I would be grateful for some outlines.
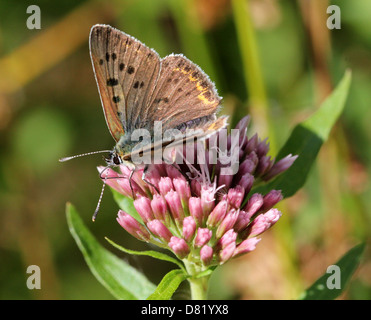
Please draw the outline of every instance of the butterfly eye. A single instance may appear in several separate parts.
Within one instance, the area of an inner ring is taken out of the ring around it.
[[[112,160],[114,164],[119,165],[122,163],[121,158],[116,154],[115,154],[112,159]]]
[[[110,152],[110,153],[109,157],[105,158],[105,160],[108,166],[117,165],[123,164],[122,163],[122,161],[118,154],[114,152]]]

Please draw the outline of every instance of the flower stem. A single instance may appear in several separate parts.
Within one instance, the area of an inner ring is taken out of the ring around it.
[[[207,298],[208,285],[209,281],[210,275],[198,278],[194,277],[202,271],[193,263],[189,261],[185,260],[184,259],[184,263],[187,270],[188,274],[192,276],[192,277],[188,279],[188,280],[190,284],[191,296],[192,300],[206,300]]]
[[[204,276],[206,277],[198,278],[192,278],[188,280],[190,284],[191,294],[192,300],[205,300],[207,299],[207,295],[208,285],[209,276]]]

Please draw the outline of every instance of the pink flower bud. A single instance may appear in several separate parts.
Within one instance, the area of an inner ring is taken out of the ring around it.
[[[203,217],[203,213],[201,203],[201,199],[197,197],[191,197],[189,200],[188,204],[190,213],[191,215],[194,219],[197,225],[200,226],[202,225]]]
[[[228,230],[232,229],[239,215],[239,210],[233,209],[229,211],[224,218],[217,229],[216,233],[216,237],[217,239],[222,237]]]
[[[259,158],[256,153],[257,152],[253,151],[251,152],[247,155],[246,159],[248,159],[254,163],[255,167],[256,168],[259,162]]]
[[[255,175],[259,176],[263,176],[264,174],[270,170],[273,165],[273,161],[270,156],[263,156],[259,158],[259,163],[256,169],[255,174]]]
[[[268,153],[269,149],[269,143],[267,142],[268,138],[267,138],[262,141],[259,141],[259,142],[256,149],[256,153],[259,158],[263,157],[264,156]]]
[[[151,200],[146,197],[140,197],[135,200],[134,201],[134,206],[144,222],[145,223],[154,219],[155,218],[152,211],[151,204]]]
[[[272,208],[264,214],[265,218],[270,222],[271,226],[277,222],[280,218],[282,215],[281,211],[275,208]]]
[[[273,178],[279,174],[285,171],[289,168],[291,167],[291,166],[297,158],[298,157],[297,155],[293,156],[290,153],[289,155],[276,162],[272,167],[262,178],[263,180],[267,181]]]
[[[135,196],[136,195],[145,195],[144,191],[140,188],[134,180],[132,180],[132,182],[133,192],[132,191],[130,187],[129,178],[124,175],[120,175],[115,171],[113,169],[100,166],[96,168],[98,169],[98,171],[102,176],[102,180],[108,185],[120,193],[128,197],[132,197],[132,195],[134,191]],[[103,178],[107,177],[110,179],[105,179]]]
[[[241,231],[247,227],[250,222],[250,218],[251,218],[250,214],[244,211],[240,211],[236,221],[233,227],[234,229],[237,233]]]
[[[160,193],[164,196],[169,192],[173,190],[173,186],[172,181],[169,177],[161,177],[158,185]]]
[[[240,131],[239,134],[239,146],[241,150],[240,150],[243,154],[244,152],[243,148],[244,149],[245,148],[248,141],[247,136],[247,127],[250,121],[250,117],[248,116],[246,116],[239,121],[235,128],[236,129]]]
[[[256,134],[250,138],[247,143],[246,148],[246,152],[249,153],[255,152],[257,150],[258,142],[258,135]]]
[[[169,212],[167,206],[166,200],[161,195],[155,194],[151,202],[151,207],[155,218],[168,224],[170,220]]]
[[[161,221],[157,220],[151,220],[153,221],[149,221],[147,224],[148,229],[157,237],[167,242],[169,242],[172,236],[173,236],[171,232],[168,229]]]
[[[218,250],[224,249],[226,247],[231,243],[236,242],[237,237],[237,233],[232,229],[230,229],[219,239],[215,247]]]
[[[184,213],[180,198],[177,192],[172,190],[165,195],[165,198],[167,202],[170,209],[172,215],[174,219],[177,223],[181,223],[183,221],[184,217]]]
[[[179,195],[183,205],[184,206],[187,204],[189,199],[191,195],[191,191],[187,181],[186,180],[182,175],[181,177],[173,179],[173,183],[175,190]]]
[[[120,192],[122,194],[128,197],[132,198],[134,191],[134,195],[138,193],[138,188],[136,188],[136,184],[133,184],[132,182],[133,193],[130,186],[129,180],[124,178],[120,178],[118,179],[107,179],[106,181],[108,185],[112,187],[116,190]],[[117,180],[115,184],[118,185],[119,189],[115,188],[115,187],[112,183],[113,180]],[[143,195],[145,194],[140,194]]]
[[[266,211],[270,209],[280,201],[284,198],[283,197],[281,191],[282,190],[272,190],[264,196],[263,200],[263,204],[261,208],[259,209],[262,211]]]
[[[121,170],[123,176],[127,178],[123,180],[126,180],[129,184],[130,187],[130,182],[135,194],[139,194],[144,196],[146,195],[145,191],[148,187],[146,183],[141,179],[143,171],[143,169],[136,170],[133,174],[132,177],[131,175],[132,171],[131,169],[124,165],[120,165],[120,172]],[[132,192],[130,191],[131,196],[132,196]],[[130,175],[131,177],[131,179],[130,180]]]
[[[251,174],[255,171],[257,163],[250,159],[245,159],[240,165],[239,167],[238,174],[242,176],[243,175],[248,173]]]
[[[129,233],[133,236],[140,240],[148,242],[150,240],[151,236],[150,234],[142,224],[141,224],[134,218],[128,214],[121,210],[119,210],[117,220],[120,225]]]
[[[129,178],[129,177],[131,174],[131,168],[130,170],[127,166],[123,165],[119,165],[121,166],[119,167],[121,172],[123,175],[124,176],[128,178]]]
[[[212,260],[213,256],[213,250],[210,246],[206,245],[202,247],[200,251],[200,256],[201,260],[205,266],[209,265]]]
[[[248,202],[244,208],[244,210],[249,215],[249,219],[250,218],[260,209],[264,202],[263,197],[261,194],[256,193],[252,195],[248,201]]]
[[[236,243],[234,242],[232,242],[225,247],[225,248],[220,251],[219,256],[221,264],[222,264],[229,260],[233,255],[236,248]]]
[[[245,194],[248,194],[250,191],[254,182],[254,176],[248,173],[246,173],[238,180],[237,185],[239,185],[245,190]]]
[[[233,254],[233,257],[236,257],[241,255],[252,251],[255,250],[257,244],[260,240],[260,239],[253,237],[255,238],[250,238],[243,241],[238,245]]]
[[[218,203],[214,209],[210,214],[207,220],[207,223],[206,223],[208,227],[213,228],[218,226],[226,214],[228,206],[228,204],[227,200],[223,199]]]
[[[207,228],[198,228],[197,231],[197,235],[196,235],[194,243],[196,247],[201,247],[208,243],[212,236],[212,231]]]
[[[235,188],[229,189],[227,198],[229,202],[229,204],[235,208],[240,208],[241,205],[244,199],[244,194],[245,194],[244,190],[241,186],[237,185]]]
[[[248,125],[249,125],[250,120],[250,116],[246,116],[242,118],[237,124],[235,128],[236,129],[237,129],[241,131],[240,135],[246,130]]]
[[[201,189],[201,204],[204,218],[208,216],[215,206],[215,188],[212,186],[208,185],[204,185]]]
[[[110,177],[110,179],[106,179],[106,184],[108,185],[117,191],[121,193],[122,191],[125,192],[127,191],[123,189],[117,184],[117,182],[119,180],[120,180],[118,173],[112,169],[111,168],[107,168],[102,166],[98,166],[97,169],[102,178],[103,182],[105,177]],[[119,179],[115,179],[114,177],[119,178]]]
[[[260,234],[264,232],[269,229],[272,225],[276,223],[281,216],[281,212],[278,209],[274,208],[263,214],[261,214],[256,217],[249,227],[250,231],[249,236],[252,237]]]
[[[161,178],[161,169],[160,165],[152,165],[150,168],[146,173],[146,180],[153,184],[153,185],[158,186],[158,184]]]
[[[187,244],[184,239],[181,239],[177,237],[173,236],[168,244],[168,245],[177,256],[181,259],[185,258],[188,254],[189,254],[190,250],[189,246]]]
[[[193,217],[191,216],[187,216],[183,221],[183,235],[184,239],[188,242],[191,241],[195,233],[196,227],[196,223]]]

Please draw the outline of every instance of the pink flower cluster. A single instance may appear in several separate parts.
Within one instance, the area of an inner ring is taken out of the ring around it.
[[[205,164],[182,164],[178,166],[168,164],[152,165],[145,178],[150,184],[142,180],[142,170],[136,170],[132,176],[131,187],[129,182],[130,170],[122,165],[120,174],[109,168],[105,170],[105,176],[110,176],[106,183],[125,196],[132,197],[133,191],[135,196],[134,205],[142,221],[137,220],[120,209],[117,220],[125,230],[138,239],[170,249],[178,258],[189,260],[196,264],[206,266],[222,264],[232,258],[254,250],[259,241],[257,237],[276,223],[281,216],[281,212],[274,207],[282,198],[281,191],[273,190],[264,195],[257,193],[250,194],[256,180],[269,180],[290,167],[297,157],[290,155],[276,162],[267,155],[270,146],[265,141],[260,141],[256,135],[248,139],[246,134],[249,117],[244,117],[235,128],[240,130],[239,145],[239,163],[238,172],[234,175],[223,175],[220,170],[226,165],[219,161],[215,164],[209,164],[207,155]],[[206,148],[200,151],[205,153],[211,146],[210,140],[206,140]],[[229,144],[226,151],[231,152],[231,145]],[[105,168],[99,167],[100,173]]]

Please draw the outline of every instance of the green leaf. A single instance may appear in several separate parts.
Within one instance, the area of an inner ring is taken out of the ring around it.
[[[339,267],[340,275],[340,289],[335,288],[331,289],[328,287],[327,282],[331,284],[336,281],[336,270],[326,273],[321,277],[310,287],[303,293],[299,299],[306,300],[331,300],[335,299],[343,292],[350,280],[353,274],[357,268],[360,262],[363,252],[365,248],[365,244],[364,243],[357,245],[347,252],[339,261],[334,264],[335,266]]]
[[[197,279],[200,278],[211,275],[217,267],[218,266],[212,266],[207,269],[199,273],[195,276],[193,277]]]
[[[184,271],[179,269],[175,269],[166,274],[158,286],[154,293],[150,295],[147,299],[148,300],[169,300],[172,296],[175,291],[183,281],[189,277]]]
[[[351,81],[351,72],[347,71],[337,87],[328,98],[324,101],[319,109],[309,118],[296,126],[286,143],[277,155],[278,160],[290,154],[299,156],[290,168],[271,182],[261,186],[254,188],[253,192],[265,194],[270,190],[274,189],[282,191],[284,197],[289,197],[293,195],[302,187],[322,145],[326,141],[333,126],[343,110],[347,96]]]
[[[130,198],[123,195],[114,189],[110,188],[113,194],[114,199],[118,205],[120,209],[124,211],[131,216],[141,223],[143,221],[139,214],[137,212],[135,208],[133,203],[133,199]]]
[[[136,251],[128,249],[125,248],[117,244],[113,241],[106,237],[105,239],[112,245],[116,248],[126,253],[136,255],[144,255],[152,257],[161,260],[170,262],[175,264],[180,267],[184,272],[186,270],[185,269],[182,263],[178,260],[164,253],[163,253],[156,251],[151,250],[145,251]]]
[[[86,227],[73,206],[68,203],[66,209],[67,220],[70,231],[83,255],[90,269],[96,278],[110,291],[112,295],[118,299],[133,300],[144,299],[156,289],[155,285],[150,282],[145,276],[101,246]]]

